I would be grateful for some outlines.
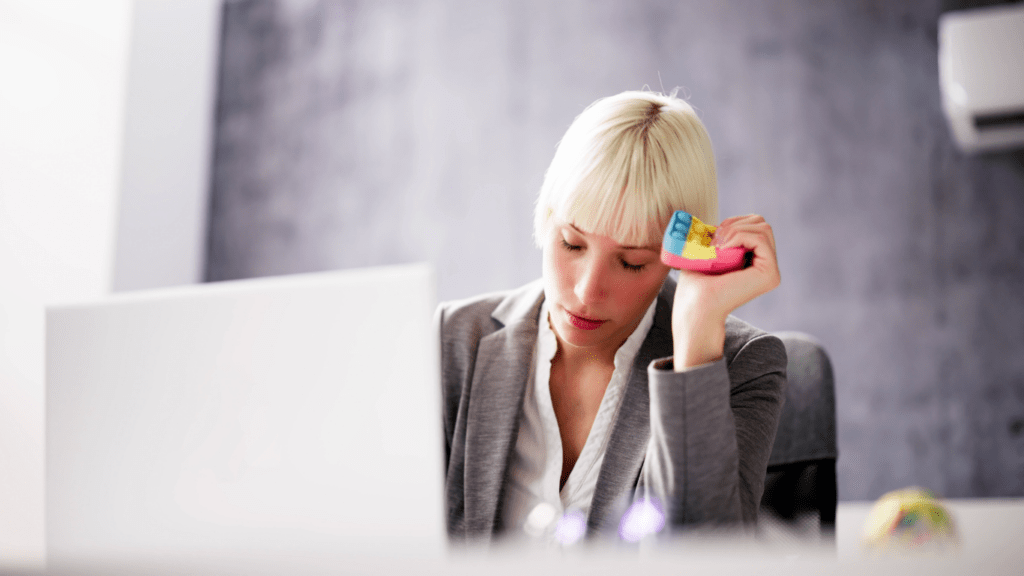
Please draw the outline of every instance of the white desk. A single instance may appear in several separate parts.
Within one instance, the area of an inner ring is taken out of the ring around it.
[[[964,499],[942,501],[951,513],[961,540],[960,554],[964,556],[980,556],[1005,553],[1011,553],[1021,560],[1020,572],[1024,573],[1024,505],[1024,499]],[[862,528],[873,502],[843,502],[838,505],[836,540],[838,558],[846,559],[864,556],[861,541]]]
[[[957,525],[962,545],[958,551],[940,554],[908,554],[900,556],[877,556],[864,551],[860,545],[861,528],[872,504],[868,502],[841,503],[838,510],[836,548],[788,546],[771,547],[757,542],[682,542],[677,545],[625,550],[571,550],[564,552],[525,551],[520,549],[453,555],[445,561],[370,557],[296,558],[278,563],[238,566],[236,560],[226,559],[224,564],[197,567],[179,559],[170,563],[75,567],[71,569],[50,568],[49,575],[106,576],[122,574],[259,575],[268,574],[425,574],[534,576],[587,574],[636,576],[642,574],[734,574],[744,576],[760,574],[800,575],[805,574],[867,574],[871,576],[918,574],[951,574],[1018,575],[1024,572],[1024,499],[976,500],[945,501]]]

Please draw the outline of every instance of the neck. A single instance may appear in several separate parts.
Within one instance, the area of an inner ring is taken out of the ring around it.
[[[558,348],[556,355],[569,366],[584,366],[591,365],[614,366],[614,359],[617,348],[610,350],[602,350],[576,347],[566,343],[556,336],[558,343]]]
[[[581,366],[595,365],[614,366],[615,354],[625,341],[628,336],[610,346],[600,347],[583,347],[575,346],[564,341],[557,331],[552,328],[557,344],[556,358],[570,366]]]

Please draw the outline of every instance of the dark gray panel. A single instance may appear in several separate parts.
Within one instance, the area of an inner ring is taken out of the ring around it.
[[[225,13],[207,279],[216,280],[423,260],[433,261],[440,271],[440,297],[450,299],[517,285],[540,275],[540,257],[531,240],[531,206],[555,144],[575,115],[596,98],[628,89],[682,87],[707,123],[718,157],[722,214],[761,212],[775,227],[783,276],[782,287],[739,310],[739,315],[769,330],[802,330],[818,337],[832,354],[837,380],[840,496],[844,499],[874,498],[888,490],[916,483],[950,496],[1024,496],[1024,158],[1020,151],[967,158],[956,152],[941,114],[937,73],[936,23],[944,4],[938,0],[821,2],[788,0],[767,3],[682,1],[294,2],[228,2]]]

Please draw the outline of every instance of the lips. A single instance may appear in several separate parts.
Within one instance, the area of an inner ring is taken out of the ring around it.
[[[575,315],[567,310],[566,311],[571,324],[578,329],[585,330],[594,330],[602,326],[605,321],[599,320],[595,320]]]

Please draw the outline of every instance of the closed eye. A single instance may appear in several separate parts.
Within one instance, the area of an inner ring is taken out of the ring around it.
[[[577,251],[582,250],[582,246],[576,245],[571,244],[563,238],[562,240],[562,244],[564,248],[570,251]]]
[[[624,260],[620,259],[621,264],[625,269],[630,271],[639,273],[645,268],[645,264],[631,264]]]
[[[646,264],[632,264],[620,257],[620,263],[624,269],[632,272],[639,273],[645,269]],[[584,248],[582,245],[572,244],[566,239],[563,237],[561,240],[562,247],[568,251],[573,252],[580,251]]]

